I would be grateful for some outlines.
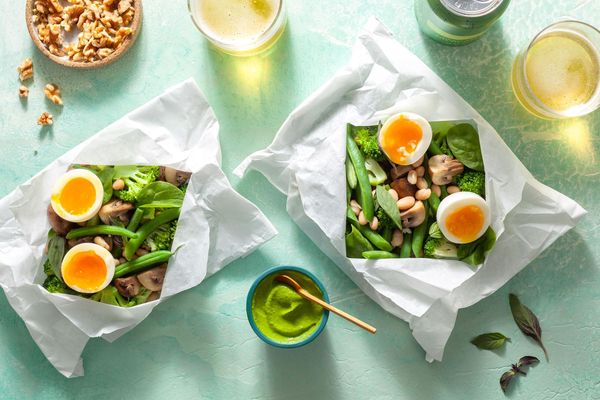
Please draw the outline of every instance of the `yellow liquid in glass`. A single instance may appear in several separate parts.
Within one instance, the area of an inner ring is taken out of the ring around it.
[[[525,60],[525,72],[530,89],[540,102],[550,109],[562,114],[568,114],[569,110],[587,103],[593,98],[598,86],[600,77],[599,56],[588,41],[579,35],[565,31],[552,33],[539,39],[530,49]]]
[[[198,4],[197,11],[197,20],[205,33],[219,42],[226,44],[234,52],[238,46],[240,52],[254,50],[258,47],[263,48],[269,46],[277,40],[281,32],[274,33],[272,37],[261,43],[261,38],[273,24],[279,13],[280,0],[197,0]]]

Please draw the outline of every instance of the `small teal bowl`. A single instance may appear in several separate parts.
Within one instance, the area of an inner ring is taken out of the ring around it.
[[[321,291],[323,300],[329,303],[329,298],[325,288],[319,279],[310,272],[302,268],[291,266],[277,266],[269,269],[260,275],[251,286],[247,296],[246,308],[248,321],[256,335],[264,342],[275,347],[282,348],[297,348],[308,344],[321,334],[327,323],[329,314],[329,310],[323,310],[323,317],[317,329],[308,337],[300,341],[291,343],[284,343],[275,341],[265,336],[256,325],[252,311],[252,302],[256,288],[264,279],[276,273],[281,273],[285,271],[292,271],[304,275],[313,281]]]

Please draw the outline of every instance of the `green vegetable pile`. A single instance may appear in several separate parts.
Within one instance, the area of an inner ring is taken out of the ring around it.
[[[84,223],[77,225],[64,220],[49,208],[48,212],[51,229],[48,234],[47,257],[42,265],[46,277],[43,286],[48,292],[81,296],[91,300],[122,307],[131,307],[159,298],[167,263],[172,254],[171,250],[188,181],[191,174],[159,166],[105,166],[75,165],[71,168],[87,169],[99,177],[104,189],[103,205],[98,214]],[[64,283],[61,273],[61,266],[64,256],[69,249],[81,243],[97,243],[110,251],[117,263],[111,284],[97,293],[85,294],[74,291]]]
[[[440,259],[460,260],[471,265],[480,265],[495,244],[496,238],[494,231],[490,228],[476,241],[466,244],[455,244],[444,238],[436,221],[436,213],[441,201],[448,195],[448,190],[470,192],[485,197],[485,174],[478,133],[472,125],[464,123],[442,122],[432,122],[433,140],[423,159],[408,169],[393,165],[385,156],[379,146],[378,137],[381,126],[354,126],[348,123],[346,140],[347,154],[346,167],[348,208],[347,213],[346,252],[348,257],[369,259],[422,257]],[[419,177],[426,181],[429,192],[415,201],[415,190],[420,190],[413,184],[407,184],[407,174],[422,167]],[[451,160],[452,165],[446,173],[444,185],[434,185],[432,181],[436,173],[434,162],[442,157]],[[402,199],[402,192],[413,186],[413,190],[409,204],[409,209],[400,211],[397,201]]]

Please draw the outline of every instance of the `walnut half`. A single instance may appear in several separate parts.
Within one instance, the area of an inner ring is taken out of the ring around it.
[[[55,84],[47,84],[44,89],[44,92],[47,98],[57,105],[63,105],[63,102],[61,97],[61,93],[59,87]]]
[[[27,98],[29,93],[29,89],[23,85],[22,84],[19,88],[19,96],[22,98]]]
[[[52,125],[53,123],[53,116],[47,112],[43,112],[38,119],[37,122],[38,125],[46,126],[47,125]]]
[[[33,77],[33,65],[32,60],[31,58],[27,58],[17,67],[17,71],[19,72],[21,81],[24,81]]]

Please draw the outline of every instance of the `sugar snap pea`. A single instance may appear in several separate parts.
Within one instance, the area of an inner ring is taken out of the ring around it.
[[[347,158],[345,164],[346,168],[346,172],[347,182],[350,189],[355,189],[357,185],[357,178],[356,173],[352,164],[352,163],[349,158]]]
[[[373,231],[367,226],[360,225],[354,213],[350,207],[348,207],[347,212],[347,218],[350,223],[359,230],[359,232],[377,248],[384,251],[391,251],[392,247],[390,243],[384,238],[376,232]]]
[[[357,194],[357,200],[361,206],[366,219],[372,222],[374,215],[374,204],[371,192],[371,187],[363,156],[352,137],[350,124],[347,128],[346,142],[347,152],[355,171],[357,178],[358,193]]]
[[[412,249],[412,234],[407,234],[405,235],[404,236],[404,240],[401,247],[400,253],[400,257],[403,258],[409,258],[411,257]]]
[[[123,263],[118,266],[115,271],[114,278],[118,278],[135,273],[139,273],[148,268],[158,264],[161,264],[168,261],[172,254],[174,254],[169,251],[162,250],[149,253],[134,260]]]
[[[413,231],[411,244],[412,252],[415,256],[415,257],[419,258],[423,256],[423,246],[426,235],[428,231],[428,218],[426,217],[425,221],[420,225],[416,227]]]
[[[126,244],[124,251],[124,256],[127,260],[131,260],[131,259],[135,253],[143,243],[146,238],[160,226],[178,218],[180,214],[180,208],[171,208],[162,212],[152,220],[146,223],[139,228],[132,239]]]
[[[366,259],[382,259],[397,258],[397,255],[393,253],[386,251],[379,251],[373,250],[375,251],[366,251],[362,253],[362,256]]]
[[[98,226],[85,227],[74,229],[69,232],[66,237],[68,239],[75,239],[87,236],[108,235],[115,235],[122,236],[130,238],[134,238],[136,235],[136,233],[125,228],[116,226],[108,225],[96,225]]]
[[[134,213],[127,227],[127,229],[131,230],[132,231],[136,231],[142,219],[145,212],[142,208],[137,208]]]

